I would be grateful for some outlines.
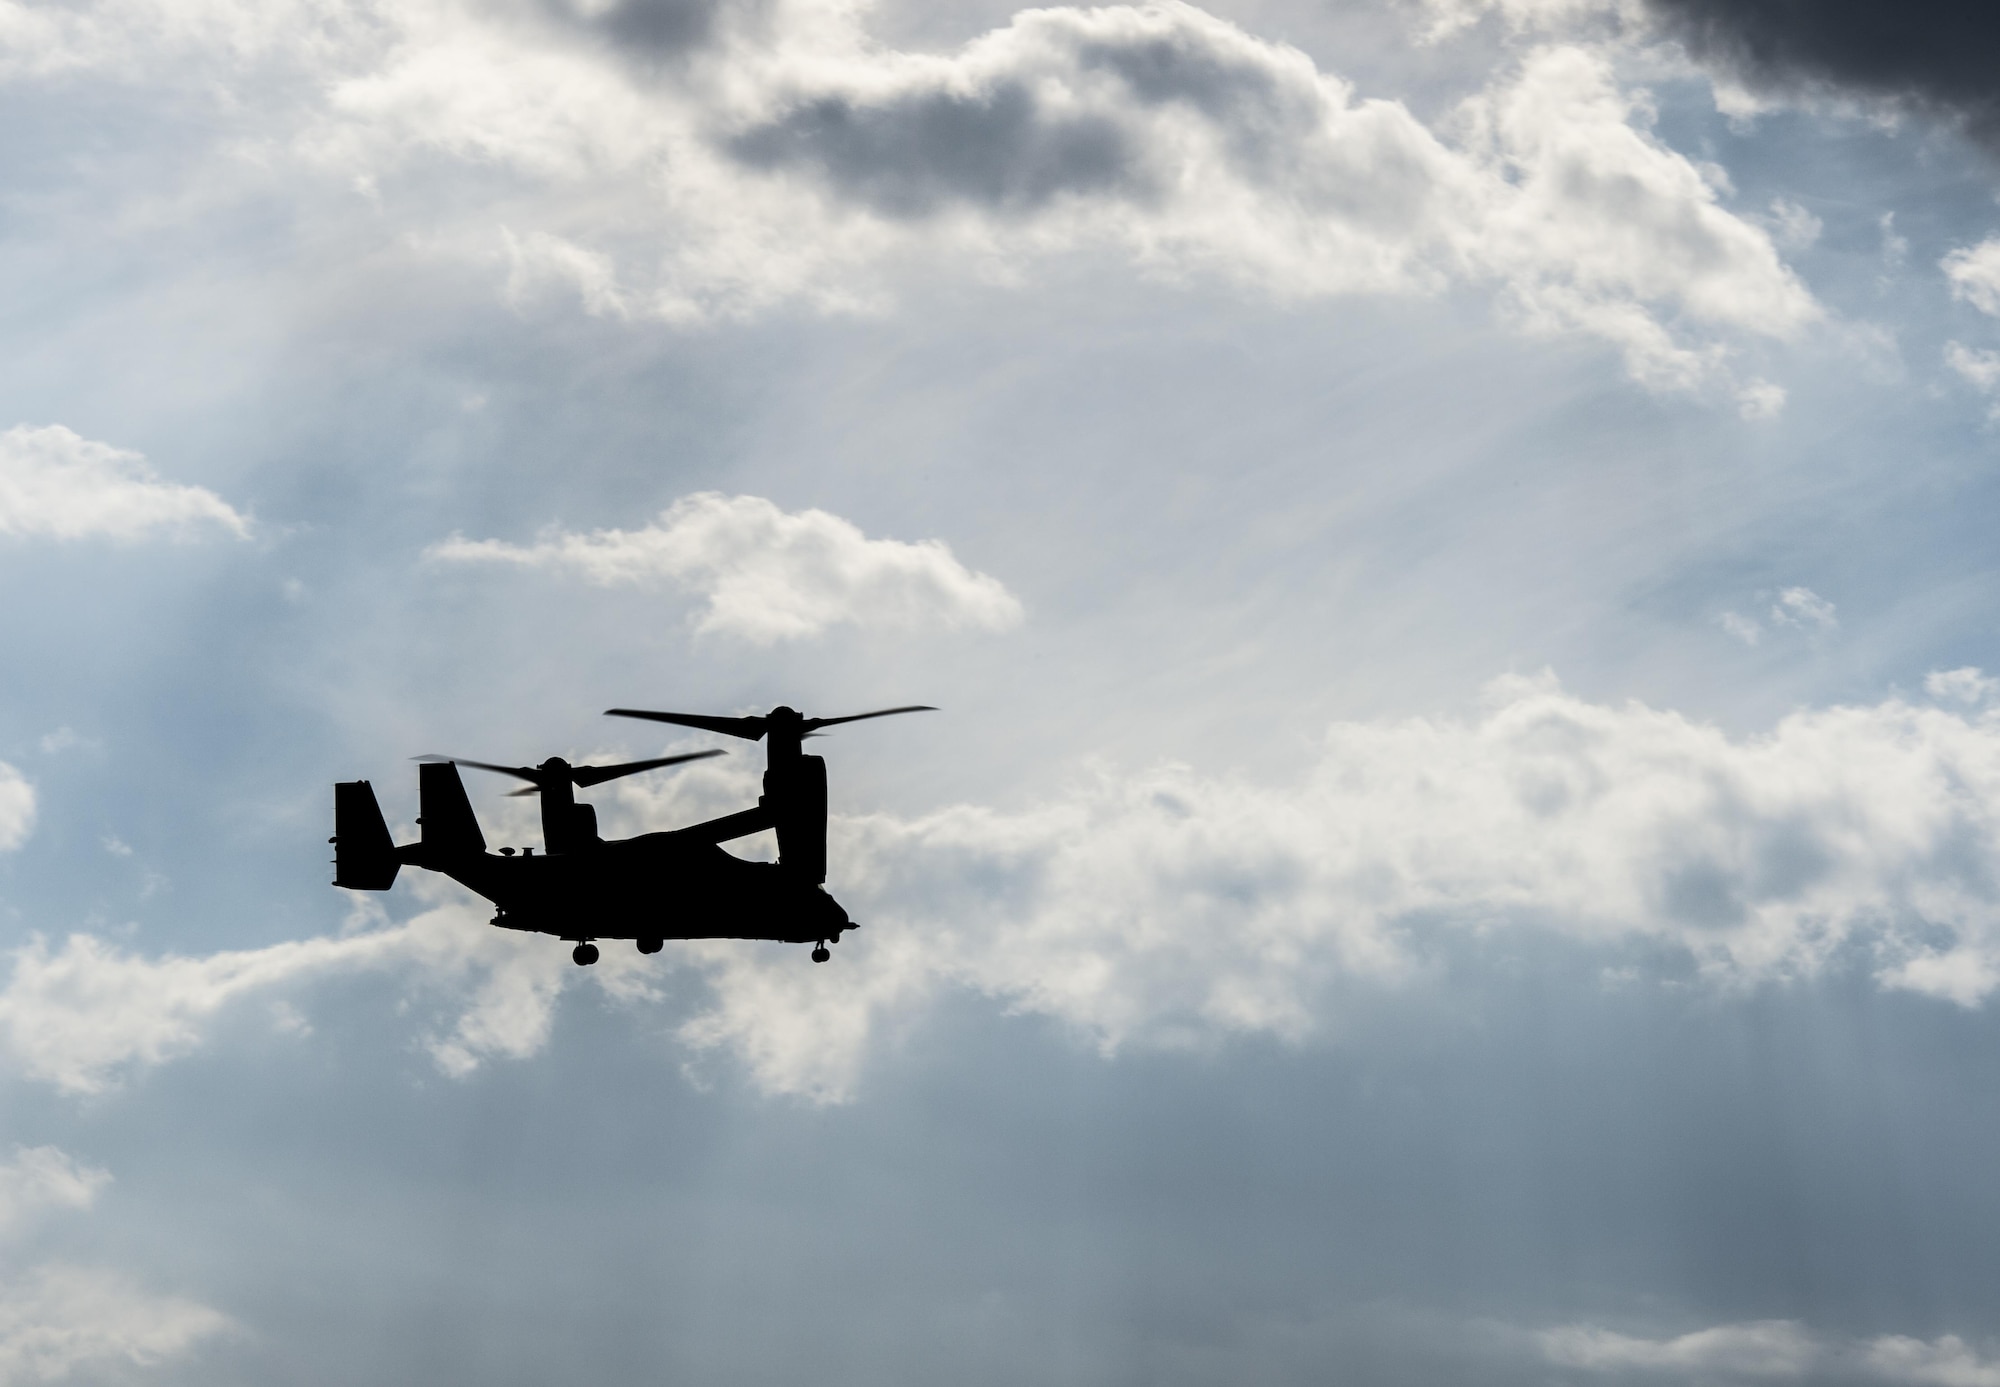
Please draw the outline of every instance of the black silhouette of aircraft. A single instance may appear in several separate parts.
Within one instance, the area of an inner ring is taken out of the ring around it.
[[[575,791],[628,775],[722,755],[716,750],[602,766],[575,766],[553,757],[536,766],[511,766],[434,756],[419,758],[420,838],[415,844],[395,845],[368,780],[335,784],[335,886],[361,890],[388,890],[405,864],[445,874],[496,904],[494,926],[550,934],[576,944],[572,957],[579,966],[598,961],[597,939],[633,939],[641,953],[658,953],[667,939],[724,938],[813,943],[812,961],[825,963],[843,931],[858,927],[826,890],[827,783],[824,759],[803,752],[802,740],[836,724],[933,708],[913,705],[833,718],[808,718],[782,705],[763,716],[719,717],[626,709],[608,709],[608,715],[644,719],[766,742],[767,766],[757,807],[684,828],[607,841],[599,837],[594,806],[576,801]],[[517,777],[530,783],[516,795],[540,795],[545,852],[504,848],[490,853],[458,773],[461,764]],[[776,863],[751,862],[722,850],[720,843],[767,829],[775,830],[780,851]]]

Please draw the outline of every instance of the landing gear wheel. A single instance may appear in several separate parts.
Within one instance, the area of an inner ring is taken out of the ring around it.
[[[812,961],[816,963],[824,963],[830,959],[830,951],[822,944],[814,949],[811,954]]]
[[[572,956],[575,963],[579,966],[588,966],[596,963],[599,958],[599,951],[595,945],[587,942],[578,945],[573,952]]]
[[[661,952],[663,945],[663,940],[642,938],[636,941],[637,948],[640,953],[649,955]]]

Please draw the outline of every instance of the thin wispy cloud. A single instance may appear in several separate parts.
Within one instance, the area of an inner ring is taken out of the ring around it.
[[[1721,1375],[1733,1378],[1798,1378],[1808,1371],[1820,1357],[1820,1345],[1801,1326],[1790,1321],[1768,1321],[1714,1327],[1663,1340],[1643,1338],[1588,1325],[1568,1326],[1543,1332],[1538,1339],[1548,1361],[1560,1367],[1595,1372],[1624,1373],[1634,1370],[1671,1375]]]
[[[1948,341],[1944,349],[1944,358],[1948,366],[1963,379],[1980,390],[1990,392],[2000,383],[2000,351],[1970,348],[1956,341]]]
[[[16,768],[0,761],[0,852],[9,852],[17,849],[28,839],[34,828],[37,816],[37,798],[33,784]]]
[[[1761,618],[1726,609],[1716,619],[1726,633],[1748,646],[1760,645],[1767,634],[1789,630],[1796,633],[1823,636],[1838,629],[1839,623],[1836,605],[1805,586],[1791,586],[1778,591]]]
[[[2000,1387],[2000,1358],[1985,1357],[1958,1336],[1946,1334],[1930,1341],[1896,1334],[1856,1340],[1817,1332],[1794,1320],[1769,1320],[1719,1325],[1671,1337],[1656,1338],[1619,1332],[1593,1324],[1573,1324],[1543,1331],[1533,1337],[1544,1359],[1555,1367],[1622,1380],[1748,1382],[1811,1380],[1830,1374],[1841,1380],[1888,1384],[1892,1387]]]
[[[119,1273],[52,1262],[19,1267],[20,1250],[0,1244],[0,1251],[16,1264],[0,1286],[0,1383],[54,1382],[91,1369],[115,1372],[121,1367],[148,1367],[178,1356],[232,1327],[224,1315],[192,1300],[148,1293]],[[0,1240],[17,1240],[25,1224],[44,1215],[88,1210],[111,1179],[108,1171],[85,1165],[57,1147],[14,1148],[12,1160],[0,1164]]]

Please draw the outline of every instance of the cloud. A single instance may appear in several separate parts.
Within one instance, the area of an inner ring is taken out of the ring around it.
[[[1337,983],[1400,985],[1460,938],[1503,928],[1543,932],[1592,948],[1646,940],[1678,951],[1720,988],[1810,976],[1859,945],[1881,984],[1975,1006],[2000,980],[2000,717],[1889,702],[1797,713],[1763,736],[1740,741],[1666,710],[1585,703],[1545,681],[1502,680],[1482,717],[1335,724],[1319,758],[1289,784],[1253,784],[1168,764],[1135,774],[1100,773],[1050,801],[1014,813],[963,805],[912,819],[881,815],[834,819],[831,887],[865,928],[839,946],[837,967],[812,971],[757,945],[700,945],[715,1000],[682,1028],[683,1040],[739,1055],[766,1088],[832,1100],[850,1093],[876,1027],[947,989],[970,988],[1019,1011],[1054,1017],[1109,1051],[1130,1045],[1201,1045],[1252,1033],[1297,1040],[1314,1033]],[[649,801],[656,828],[687,820],[666,785]]]
[[[1472,258],[1491,267],[1531,329],[1594,334],[1619,344],[1634,377],[1659,389],[1691,389],[1721,369],[1722,344],[1699,345],[1669,329],[1661,310],[1691,322],[1782,338],[1791,336],[1819,316],[1817,306],[1782,263],[1767,233],[1722,209],[1704,172],[1639,129],[1649,111],[1641,98],[1620,89],[1603,54],[1560,44],[1536,50],[1524,59],[1518,80],[1475,98],[1462,109],[1473,147],[1490,167],[1506,172],[1505,191],[1490,193],[1478,219],[1464,231]],[[1753,412],[1776,403],[1766,386],[1746,400]]]
[[[1249,1034],[1299,1041],[1316,1033],[1337,987],[1405,985],[1466,939],[1503,929],[1538,932],[1586,949],[1667,948],[1723,990],[1810,977],[1837,962],[1871,968],[1879,984],[1976,1007],[2000,987],[2000,709],[1884,703],[1797,712],[1763,736],[1738,739],[1667,710],[1581,701],[1547,679],[1497,681],[1478,716],[1337,723],[1293,780],[1262,784],[1169,764],[1127,774],[1100,768],[1062,794],[1012,812],[965,804],[918,816],[836,816],[831,825],[832,888],[864,927],[841,943],[832,967],[803,965],[803,950],[722,940],[673,945],[669,958],[705,979],[708,997],[675,1024],[690,1054],[732,1057],[766,1090],[829,1103],[852,1095],[871,1044],[952,990],[1057,1020],[1101,1048],[1206,1046]],[[88,935],[18,948],[0,1002],[0,1051],[26,1076],[85,1094],[199,1046],[225,1006],[347,971],[390,966],[450,1007],[421,1041],[447,1074],[540,1049],[566,982],[586,979],[633,1006],[655,1002],[647,960],[616,950],[585,974],[544,941],[493,930],[456,894],[404,925],[199,957],[139,958]],[[719,766],[613,792],[605,808],[625,828],[670,828],[756,791],[754,767]],[[1983,673],[1958,669],[1929,680],[1937,697],[1984,684]]]
[[[1804,586],[1795,586],[1782,589],[1769,613],[1774,624],[1827,631],[1838,627],[1835,605]]]
[[[10,1231],[31,1215],[48,1208],[88,1209],[100,1188],[111,1179],[107,1171],[83,1166],[57,1148],[47,1146],[31,1148],[16,1147],[13,1162],[0,1165],[0,1235]]]
[[[1815,1333],[1795,1321],[1760,1321],[1721,1325],[1669,1338],[1636,1337],[1586,1323],[1539,1331],[1532,1337],[1543,1359],[1559,1367],[1594,1373],[1659,1375],[1680,1380],[1794,1379],[1813,1374],[1831,1374],[1843,1380],[1873,1380],[1905,1387],[2000,1387],[2000,1361],[1984,1359],[1955,1334],[1929,1341],[1896,1335],[1857,1340]]]
[[[1951,284],[1953,297],[1971,303],[1983,313],[2000,317],[2000,238],[1989,238],[1974,246],[1954,249],[1941,260],[1940,265]]]
[[[546,1041],[554,1003],[571,967],[565,958],[528,937],[488,927],[483,911],[450,899],[397,926],[197,956],[139,957],[89,934],[73,934],[55,950],[39,935],[12,951],[6,983],[0,990],[0,1052],[23,1075],[75,1094],[102,1093],[126,1075],[196,1050],[225,1008],[249,996],[270,995],[329,975],[390,967],[403,969],[416,985],[446,991],[456,1004],[457,1017],[427,1038],[424,1044],[444,1072],[462,1076],[487,1057],[530,1055]]]
[[[1644,0],[1655,20],[1697,56],[1760,88],[1780,92],[1826,90],[1905,103],[1958,122],[1983,141],[2000,140],[2000,99],[1991,80],[1991,58],[2000,44],[2000,15],[1956,0],[1920,0],[1893,4],[1880,0],[1818,0],[1806,6],[1787,0]]]
[[[708,998],[676,1026],[691,1052],[734,1056],[765,1089],[833,1102],[849,1096],[882,1025],[917,1016],[937,995],[962,988],[1061,1022],[1103,1047],[1208,1045],[1235,1035],[1311,1036],[1336,985],[1400,986],[1460,938],[1504,928],[1541,932],[1593,949],[1644,941],[1678,951],[1721,988],[1811,976],[1839,957],[1868,959],[1881,985],[1978,1006],[2000,983],[2000,712],[1887,702],[1798,712],[1763,736],[1740,740],[1666,710],[1580,701],[1546,679],[1499,681],[1478,717],[1337,723],[1319,756],[1289,782],[1260,784],[1168,764],[1130,774],[1099,770],[1063,794],[1015,812],[965,805],[920,816],[835,816],[832,887],[865,928],[842,942],[834,967],[802,966],[799,951],[717,940],[673,946],[673,956],[707,979]],[[449,998],[455,1013],[423,1042],[447,1073],[542,1047],[565,980],[582,975],[635,1005],[649,997],[643,960],[615,951],[584,976],[544,941],[503,934],[454,897],[402,926],[199,957],[139,958],[89,936],[19,948],[0,1000],[0,1049],[28,1076],[83,1093],[197,1047],[226,1005],[332,973],[390,965]],[[683,824],[726,790],[755,794],[747,765],[619,789],[607,809],[645,828]],[[1947,693],[1986,677],[1954,670],[1932,682]]]
[[[1601,48],[1557,41],[1534,46],[1463,107],[1429,126],[1398,101],[1368,98],[1302,53],[1181,3],[1030,9],[951,52],[897,51],[867,31],[865,7],[751,6],[741,13],[692,0],[547,0],[535,7],[272,6],[276,20],[213,5],[198,23],[152,0],[98,0],[41,25],[36,70],[93,71],[203,101],[215,90],[271,95],[216,114],[218,128],[253,140],[273,177],[366,190],[379,215],[414,227],[407,244],[494,267],[521,309],[555,290],[597,315],[688,321],[755,314],[794,301],[833,311],[878,310],[915,278],[1017,280],[1062,257],[1117,258],[1164,282],[1217,281],[1284,303],[1348,294],[1430,295],[1465,285],[1496,293],[1511,319],[1530,332],[1586,335],[1611,343],[1648,387],[1678,391],[1730,378],[1729,359],[1744,340],[1790,340],[1822,314],[1763,228],[1720,205],[1713,176],[1654,137],[1647,93],[1624,86]],[[672,76],[624,60],[648,47],[676,57]],[[241,146],[219,135],[214,157],[242,179]],[[1781,207],[1773,224],[1796,243],[1810,221]],[[1747,396],[1752,412],[1776,407],[1774,386]]]
[[[148,1365],[176,1355],[229,1327],[226,1317],[193,1301],[149,1295],[116,1274],[56,1264],[11,1271],[0,1283],[0,1384],[51,1381],[91,1366]],[[111,1177],[108,1172],[84,1165],[55,1147],[15,1148],[13,1161],[0,1165],[0,1236],[13,1234],[32,1216],[47,1210],[87,1210]]]
[[[1801,205],[1783,198],[1772,200],[1767,221],[1778,244],[1791,249],[1806,249],[1817,243],[1825,228],[1822,220]]]
[[[1737,392],[1738,413],[1745,420],[1773,419],[1780,415],[1788,397],[1784,388],[1763,380],[1753,380],[1745,383]]]
[[[1293,48],[1264,42],[1186,5],[1030,10],[951,56],[823,68],[774,114],[736,132],[727,148],[753,169],[809,174],[836,200],[896,221],[978,215],[989,237],[1034,224],[1041,239],[1123,242],[1152,265],[1215,268],[1288,297],[1347,292],[1426,292],[1454,281],[1493,283],[1530,331],[1593,334],[1618,345],[1637,379],[1661,389],[1690,389],[1720,372],[1724,346],[1690,338],[1688,327],[1788,338],[1818,315],[1817,306],[1782,263],[1766,231],[1722,209],[1701,169],[1647,135],[1645,97],[1621,90],[1603,55],[1576,45],[1545,45],[1448,121],[1455,148],[1396,103],[1363,99]]]
[[[1760,643],[1763,635],[1763,627],[1756,619],[1730,610],[1726,610],[1718,616],[1718,622],[1727,633],[1746,645],[1755,646]]]
[[[788,513],[762,498],[701,493],[678,500],[650,526],[636,531],[552,532],[528,547],[454,537],[427,551],[431,560],[459,563],[495,562],[575,574],[596,585],[671,586],[698,596],[706,605],[694,623],[698,632],[730,634],[760,644],[815,635],[837,625],[1006,629],[1022,620],[1021,605],[996,578],[964,568],[941,541],[870,539],[852,523],[819,509]]]
[[[2000,692],[2000,680],[1985,676],[1979,668],[1969,666],[1947,671],[1931,671],[1925,678],[1924,685],[1926,692],[1935,698],[1971,705],[1983,704]]]
[[[0,852],[12,851],[19,848],[31,834],[36,821],[37,803],[34,787],[15,767],[0,761]]]
[[[1825,633],[1838,629],[1837,610],[1834,604],[1802,585],[1780,589],[1766,615],[1771,627]],[[1766,632],[1766,626],[1756,618],[1731,610],[1725,610],[1716,618],[1724,631],[1744,644],[1753,647],[1760,644]]]
[[[1947,365],[1964,380],[1980,390],[1990,392],[2000,383],[2000,352],[1968,348],[1956,341],[1947,341],[1943,353]]]
[[[1946,1335],[1932,1342],[1901,1336],[1883,1336],[1872,1341],[1865,1350],[1865,1364],[1876,1375],[1890,1382],[1911,1384],[1915,1387],[2000,1387],[2000,1360],[1983,1359],[1955,1335]]]
[[[66,724],[40,737],[36,745],[43,755],[56,755],[72,749],[85,748],[92,750],[102,750],[101,744],[94,739],[82,736]]]
[[[46,1266],[10,1279],[0,1294],[0,1383],[52,1381],[89,1366],[149,1365],[185,1352],[192,1346],[229,1328],[229,1320],[218,1312],[189,1300],[149,1295],[115,1274],[64,1266]]]
[[[218,527],[240,537],[248,534],[248,520],[209,490],[162,480],[140,455],[86,439],[59,425],[43,427],[16,426],[0,434],[0,535],[38,535],[67,539],[100,536],[129,541],[157,532],[186,536],[206,527]]]
[[[1665,1340],[1639,1338],[1588,1325],[1569,1326],[1545,1331],[1537,1337],[1546,1360],[1561,1367],[1601,1372],[1651,1371],[1688,1375],[1721,1373],[1736,1376],[1762,1378],[1801,1377],[1820,1355],[1817,1343],[1800,1325],[1789,1321],[1763,1321],[1710,1328]]]
[[[731,10],[745,8],[725,0],[544,0],[548,13],[635,56],[651,60],[683,56],[716,40]]]

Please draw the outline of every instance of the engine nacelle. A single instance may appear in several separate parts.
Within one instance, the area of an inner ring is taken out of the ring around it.
[[[826,830],[828,814],[827,778],[823,757],[802,755],[768,770],[764,779],[766,802],[773,814],[781,865],[801,879],[816,885],[826,882]]]

